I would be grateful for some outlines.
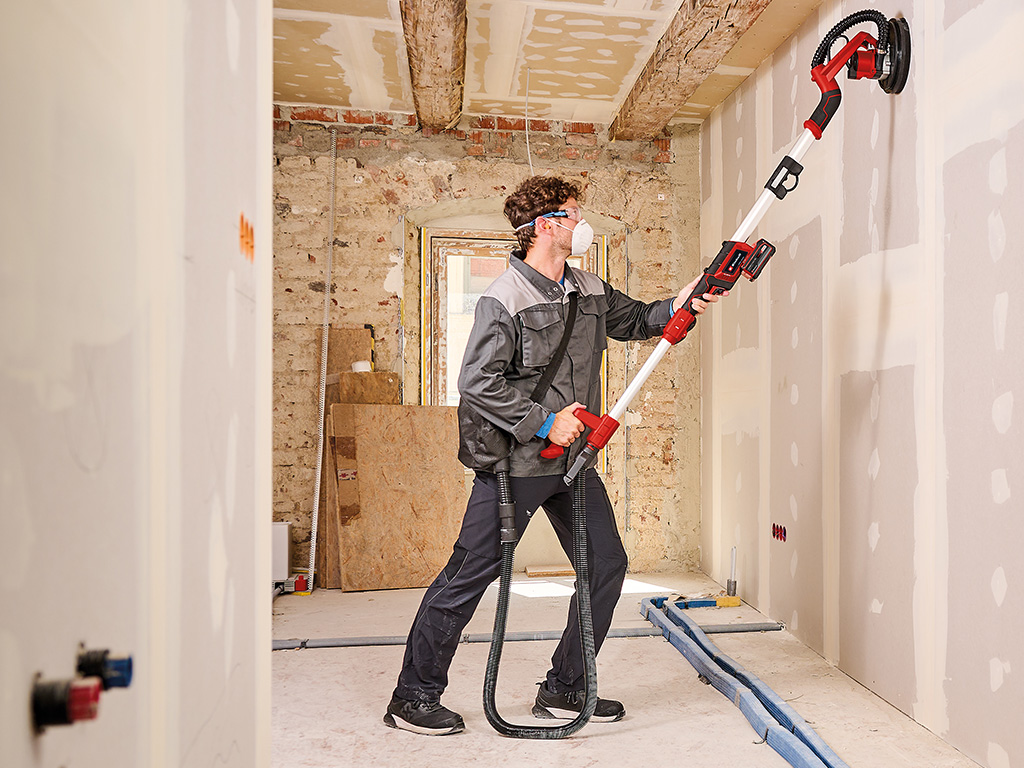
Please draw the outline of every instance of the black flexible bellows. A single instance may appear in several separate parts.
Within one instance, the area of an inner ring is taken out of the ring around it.
[[[889,23],[884,14],[874,10],[862,10],[846,17],[832,28],[822,40],[817,49],[812,60],[812,69],[822,64],[828,55],[834,42],[848,29],[860,23],[874,22],[878,29],[878,48],[883,51],[887,50],[888,45]]]

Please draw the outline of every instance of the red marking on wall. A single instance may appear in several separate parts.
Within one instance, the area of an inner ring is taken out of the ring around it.
[[[242,212],[239,221],[239,246],[241,254],[251,263],[254,261],[254,228]]]

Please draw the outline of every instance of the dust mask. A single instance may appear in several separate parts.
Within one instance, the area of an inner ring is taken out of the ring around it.
[[[581,218],[572,230],[571,251],[571,256],[581,256],[587,253],[591,245],[594,238],[594,231],[592,227],[586,220]],[[570,229],[556,222],[552,222],[565,229]]]

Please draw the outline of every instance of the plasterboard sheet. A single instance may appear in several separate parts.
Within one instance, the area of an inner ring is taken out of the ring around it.
[[[948,652],[945,669],[951,739],[994,764],[1016,765],[1024,761],[1024,731],[1007,727],[994,736],[990,724],[1024,708],[1024,598],[1021,588],[1024,583],[1024,523],[1019,512],[1024,490],[1024,439],[1020,411],[1024,403],[1024,364],[1019,341],[1024,335],[1024,280],[1020,268],[1024,254],[1017,239],[1006,235],[1024,208],[1024,180],[1016,170],[1024,166],[1024,123],[1019,123],[1005,136],[969,146],[943,166],[945,239],[947,244],[945,295],[947,347],[944,376],[944,413],[948,470],[949,606]],[[973,311],[958,311],[964,304],[968,287]]]
[[[911,713],[916,696],[916,671],[913,615],[914,563],[914,500],[917,483],[914,408],[914,367],[903,366],[891,369],[871,372],[852,371],[841,378],[839,513],[840,517],[840,668],[904,712]]]
[[[773,538],[770,547],[771,556],[772,616],[786,622],[789,629],[816,651],[823,652],[823,528],[822,385],[823,346],[822,325],[822,220],[818,216],[780,243],[765,275],[782,298],[773,304],[771,316],[771,425],[770,514],[772,523],[785,528],[785,541]]]
[[[723,563],[723,580],[729,577],[730,553],[733,546],[737,548],[737,574],[738,594],[752,604],[756,600],[760,581],[759,572],[759,538],[768,533],[760,529],[758,522],[760,459],[760,442],[757,436],[739,431],[722,435],[721,463],[722,467],[722,485],[721,548]]]
[[[778,153],[791,146],[803,129],[803,124],[812,114],[820,98],[820,91],[810,78],[811,64],[818,42],[814,35],[800,34],[791,36],[774,54],[771,69],[773,92],[772,126],[773,152]],[[812,18],[817,21],[819,13],[815,12]]]
[[[842,264],[855,261],[866,254],[898,249],[918,242],[920,221],[918,188],[917,115],[917,79],[911,76],[904,91],[897,97],[885,94],[873,81],[856,82],[857,87],[845,88],[841,114],[843,121],[843,217],[840,243]],[[912,8],[903,10],[913,26]]]

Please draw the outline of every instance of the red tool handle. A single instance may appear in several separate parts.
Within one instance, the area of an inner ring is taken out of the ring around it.
[[[860,59],[860,49],[869,50],[873,56],[878,41],[866,32],[860,32],[834,57],[827,62],[814,67],[811,72],[812,79],[822,93],[819,103],[811,117],[804,122],[804,127],[812,132],[816,139],[820,139],[825,128],[839,109],[842,97],[841,92],[835,78],[842,68],[846,66],[851,59],[855,59],[855,72],[859,73],[865,68]],[[874,76],[865,70],[862,75],[858,73],[855,77]]]
[[[619,422],[607,415],[599,417],[589,412],[584,408],[578,408],[572,413],[592,431],[587,439],[588,444],[599,450],[605,446],[612,435],[619,426]],[[557,458],[563,455],[565,448],[553,443],[541,451],[541,456],[545,458]]]

